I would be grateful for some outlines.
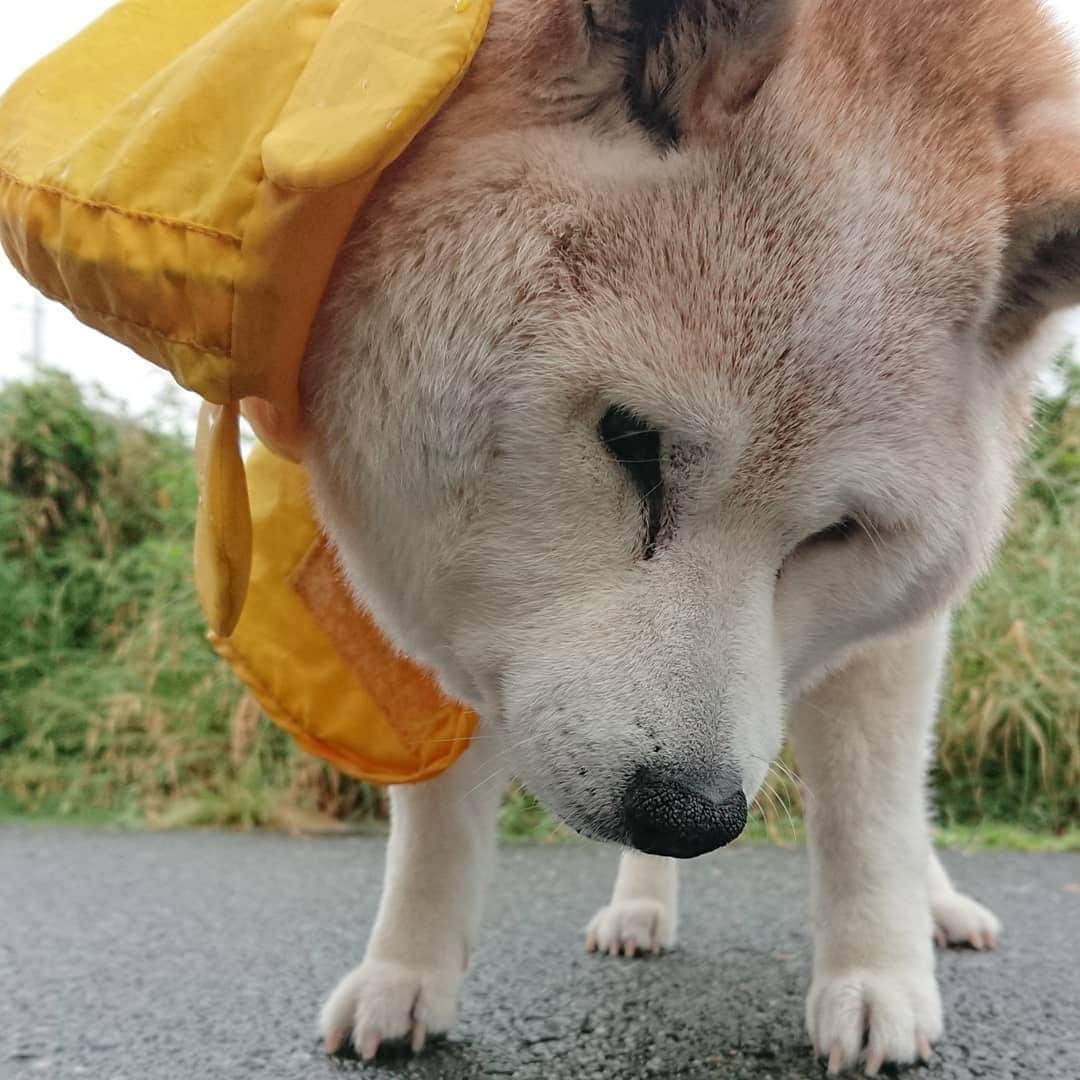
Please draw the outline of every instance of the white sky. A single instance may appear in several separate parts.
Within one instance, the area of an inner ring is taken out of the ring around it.
[[[170,412],[188,427],[195,408],[194,396],[177,390],[168,375],[109,339],[81,325],[61,306],[44,300],[43,337],[44,360],[50,365],[67,369],[84,384],[99,384],[137,414],[163,402],[170,402]],[[111,6],[111,0],[41,0],[19,6],[17,17],[7,19],[0,41],[0,88],[6,87],[19,73]],[[0,253],[0,382],[28,372],[27,356],[32,340],[32,315],[35,293],[26,285]],[[1080,39],[1080,0],[1045,0],[1049,7],[1059,13]],[[1080,313],[1076,322],[1080,331]]]
[[[136,415],[164,402],[168,412],[190,431],[197,404],[196,397],[177,388],[170,376],[107,337],[82,325],[59,304],[43,300],[43,360],[49,365],[67,370],[88,387],[98,383]],[[8,18],[0,42],[0,87],[5,88],[28,66],[64,42],[110,7],[113,0],[41,0],[20,6],[17,16]],[[31,352],[33,307],[37,293],[15,272],[0,249],[0,382],[28,373],[27,353]]]

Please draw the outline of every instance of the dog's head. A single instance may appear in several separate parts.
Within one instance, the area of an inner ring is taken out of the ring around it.
[[[657,852],[690,856],[732,838],[780,743],[782,706],[862,641],[918,622],[952,602],[984,566],[1003,523],[1033,370],[1025,358],[1049,314],[1080,297],[1080,140],[1063,51],[1032,0],[850,4],[837,0],[503,1],[464,87],[376,191],[343,259],[303,373],[311,469],[321,515],[357,592],[395,641],[505,737],[502,757],[572,826]]]

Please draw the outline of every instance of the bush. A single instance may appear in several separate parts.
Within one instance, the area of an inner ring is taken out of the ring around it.
[[[375,816],[383,809],[379,793],[304,755],[263,717],[207,643],[191,577],[191,547],[196,498],[190,449],[183,440],[90,406],[66,376],[46,372],[32,382],[0,388],[0,593],[6,601],[0,609],[0,809],[20,813],[88,816],[155,824],[303,824]],[[940,817],[947,826],[989,821],[1059,832],[1080,816],[1080,375],[1067,367],[1062,391],[1044,400],[1008,537],[996,565],[958,615],[935,772]],[[799,786],[781,762],[759,804],[768,832],[780,838],[798,831]],[[500,826],[507,837],[562,834],[525,793],[515,787],[504,804]]]
[[[250,723],[251,707],[239,683],[209,647],[192,580],[191,554],[196,495],[190,448],[179,436],[159,433],[108,411],[91,408],[67,376],[47,371],[32,382],[0,388],[0,593],[7,599],[0,611],[0,806],[22,813],[104,815],[114,819],[174,823],[264,823],[327,807],[340,814],[372,806],[374,795],[297,752],[289,739],[265,722]]]
[[[1080,821],[1080,369],[1063,367],[1063,392],[1040,403],[1032,448],[1008,535],[991,574],[979,585],[956,619],[947,698],[942,711],[936,777],[940,816],[946,824],[969,824],[982,819],[1006,821],[1037,829],[1062,830]]]

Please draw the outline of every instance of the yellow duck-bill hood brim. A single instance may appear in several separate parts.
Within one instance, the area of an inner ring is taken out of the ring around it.
[[[486,27],[491,0],[125,0],[18,80],[0,102],[0,239],[15,265],[40,290],[68,306],[77,316],[172,372],[180,384],[221,405],[251,396],[267,400],[280,415],[281,442],[294,449],[300,426],[296,381],[303,351],[335,258],[357,212],[377,179],[446,101],[467,69]]]

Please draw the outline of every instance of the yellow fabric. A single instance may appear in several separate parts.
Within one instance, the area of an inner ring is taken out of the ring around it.
[[[483,36],[493,0],[125,0],[22,77],[0,101],[0,241],[15,266],[43,293],[64,303],[83,321],[128,345],[221,409],[206,413],[199,437],[200,508],[197,534],[199,595],[219,641],[236,627],[239,637],[221,649],[235,659],[272,714],[309,745],[326,743],[315,717],[383,717],[391,732],[396,719],[371,702],[353,670],[323,636],[318,657],[310,654],[319,629],[281,615],[269,597],[288,592],[288,582],[255,577],[248,593],[252,529],[236,419],[240,402],[265,444],[297,460],[303,435],[298,394],[299,365],[330,271],[356,214],[384,169],[394,161],[457,87]],[[380,742],[404,775],[418,779],[438,757],[387,737]],[[391,778],[372,755],[350,748],[336,753],[339,764],[374,779]],[[259,550],[257,510],[255,566],[289,570],[290,539],[282,535],[283,551]],[[277,685],[280,664],[305,682],[314,670],[319,690]],[[302,623],[306,637],[296,663],[280,652]],[[393,661],[388,686],[403,687],[406,669]],[[252,504],[265,510],[265,492],[252,488]],[[413,686],[428,688],[425,676],[412,670]],[[337,609],[351,609],[338,583]],[[448,721],[456,734],[465,727],[459,716]],[[332,687],[339,687],[342,704],[332,706]]]
[[[196,469],[199,494],[195,532],[195,577],[198,596],[212,628],[225,635],[232,633],[240,617],[248,589],[252,550],[252,526],[246,477],[239,449],[239,409],[236,403],[221,405],[204,402],[200,410],[196,440]]]
[[[300,429],[296,376],[310,327],[340,245],[376,179],[443,104],[464,74],[486,27],[491,0],[125,0],[17,81],[0,104],[0,238],[13,262],[39,289],[69,306],[79,317],[171,371],[181,384],[220,404],[254,396],[264,399],[279,412],[286,444],[294,445]]]
[[[431,677],[392,651],[370,618],[351,603],[337,575],[336,565],[311,514],[305,470],[258,447],[247,461],[254,534],[254,546],[249,593],[237,628],[228,638],[212,635],[214,645],[244,679],[269,715],[306,749],[329,760],[344,771],[375,782],[394,783],[418,781],[440,773],[466,749],[477,723],[474,713],[442,696]]]

